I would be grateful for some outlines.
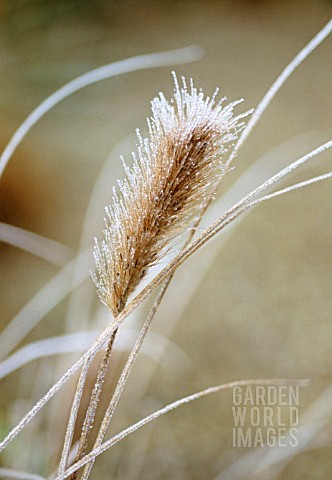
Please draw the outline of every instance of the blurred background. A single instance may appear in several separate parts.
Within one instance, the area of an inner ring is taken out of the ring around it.
[[[47,96],[77,76],[102,65],[139,55],[197,45],[204,51],[201,60],[132,72],[90,85],[60,103],[34,126],[8,164],[0,184],[1,239],[0,249],[1,329],[0,343],[1,361],[18,352],[9,362],[0,364],[0,428],[1,438],[21,418],[110,321],[109,313],[99,303],[87,271],[92,267],[93,236],[101,237],[104,207],[111,199],[112,186],[122,177],[121,153],[130,164],[130,153],[135,147],[135,127],[145,134],[151,99],[161,91],[169,98],[173,90],[171,70],[190,78],[209,95],[218,86],[229,101],[244,98],[238,112],[254,107],[284,67],[332,16],[331,0],[259,1],[147,0],[141,1],[40,0],[0,0],[0,142],[2,151],[19,125]],[[114,418],[110,433],[115,433],[172,400],[213,385],[248,378],[311,378],[310,386],[301,390],[300,414],[307,437],[292,453],[277,450],[275,460],[269,460],[270,450],[232,448],[232,397],[228,390],[186,406],[146,426],[99,457],[91,478],[144,479],[330,478],[332,471],[331,426],[332,404],[331,382],[332,318],[331,276],[332,228],[330,181],[272,200],[250,212],[185,263],[174,277]],[[205,226],[271,174],[331,138],[332,98],[332,38],[328,38],[296,71],[275,98],[239,155],[204,222]],[[30,424],[2,455],[1,465],[49,476],[59,459],[75,378]],[[109,396],[137,331],[152,302],[150,298],[126,324],[115,351],[105,397]],[[289,184],[330,170],[331,152],[325,152],[289,180]],[[79,251],[86,252],[75,268],[69,262]],[[26,237],[26,230],[42,236]],[[77,337],[54,338],[83,332]],[[25,229],[12,231],[7,224]],[[39,341],[56,338],[50,345]]]

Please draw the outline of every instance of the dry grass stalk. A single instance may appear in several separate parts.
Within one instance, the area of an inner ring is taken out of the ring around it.
[[[117,330],[115,330],[112,335],[109,341],[99,368],[97,374],[93,390],[92,392],[82,428],[78,449],[75,460],[76,462],[81,459],[86,451],[88,444],[88,439],[89,433],[93,426],[94,421],[99,402],[100,396],[105,379],[109,364],[111,353],[116,336]],[[75,472],[71,475],[71,479],[74,480],[77,478],[77,472]],[[86,362],[90,364],[90,359]]]
[[[111,420],[116,407],[128,378],[138,355],[141,346],[157,311],[159,305],[172,279],[172,274],[166,281],[161,290],[143,326],[138,338],[125,366],[117,385],[107,410],[105,414],[101,425],[94,445],[94,449],[98,448],[101,445]],[[222,177],[227,171],[233,155],[234,151],[232,151],[225,164],[222,165],[221,171],[215,183],[206,196],[205,202],[201,207],[194,223],[195,228],[199,223],[213,197],[216,188]],[[93,460],[86,465],[81,479],[84,480],[88,478],[91,472],[94,462]],[[175,74],[173,74],[175,82],[175,93],[180,96],[179,86]],[[192,239],[194,234],[194,228],[190,232],[186,242],[186,246]],[[186,92],[186,85],[183,78],[183,85]],[[240,131],[242,124],[240,124],[237,131]],[[76,476],[72,476],[72,479],[75,480]],[[214,100],[215,94],[212,98],[212,103]],[[163,96],[161,100],[165,100]],[[178,113],[179,111],[179,104],[178,106]],[[192,83],[191,88],[193,89]]]
[[[301,387],[305,387],[309,384],[310,380],[304,379],[280,379],[276,378],[270,379],[252,379],[235,381],[220,385],[210,387],[182,398],[173,402],[145,417],[112,437],[97,448],[93,450],[78,462],[73,465],[65,472],[64,477],[57,476],[54,480],[62,480],[62,478],[67,478],[73,471],[78,469],[87,464],[93,460],[102,453],[140,428],[163,415],[173,410],[205,396],[238,386],[253,385],[297,385]]]
[[[162,94],[152,101],[152,117],[148,120],[150,139],[143,139],[138,131],[138,154],[133,154],[134,164],[132,170],[125,166],[126,179],[119,183],[119,193],[114,188],[112,204],[106,208],[107,218],[104,239],[100,247],[96,240],[94,253],[98,274],[92,275],[101,299],[116,318],[123,309],[129,296],[144,276],[149,267],[158,261],[174,238],[183,232],[210,200],[212,193],[225,171],[223,160],[233,142],[244,125],[240,120],[244,115],[233,117],[233,108],[238,102],[234,102],[223,108],[222,101],[215,103],[216,91],[212,98],[204,98],[203,92],[196,89],[191,80],[189,92],[184,77],[181,89],[174,73],[175,87],[174,99],[169,103]],[[92,427],[115,336],[115,331],[110,340],[99,369],[82,430],[76,462],[80,459],[86,450],[88,435]],[[73,480],[78,476],[76,471],[72,476]]]

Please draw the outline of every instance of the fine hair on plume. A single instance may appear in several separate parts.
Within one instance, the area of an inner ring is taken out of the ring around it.
[[[166,252],[172,241],[189,227],[203,208],[208,204],[217,185],[228,168],[227,157],[245,124],[241,120],[250,112],[234,116],[233,109],[242,100],[223,105],[225,99],[216,102],[217,90],[211,98],[204,96],[203,92],[195,87],[191,78],[188,87],[184,76],[180,86],[174,72],[174,98],[169,102],[162,93],[151,101],[152,117],[148,119],[149,138],[143,138],[137,129],[137,152],[133,154],[133,166],[129,169],[124,162],[125,179],[118,182],[118,189],[114,188],[112,202],[106,209],[104,237],[100,245],[95,238],[94,256],[98,272],[92,274],[100,299],[110,310],[115,317],[122,311],[129,296],[144,277],[149,267],[155,265]]]

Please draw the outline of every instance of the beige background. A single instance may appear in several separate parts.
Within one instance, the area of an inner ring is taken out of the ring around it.
[[[112,429],[114,433],[153,410],[177,398],[209,386],[233,380],[264,377],[311,378],[311,385],[301,392],[300,417],[330,385],[332,336],[331,319],[331,184],[326,182],[266,203],[250,213],[226,235],[221,234],[184,265],[174,279],[152,331],[169,337],[177,345],[166,349],[158,363],[144,356],[139,360]],[[245,98],[238,111],[254,107],[283,68],[331,17],[332,3],[324,0],[283,2],[246,1],[232,2],[176,1],[152,2],[0,2],[0,142],[3,149],[18,125],[46,96],[76,76],[100,65],[135,55],[200,44],[205,53],[201,61],[176,67],[176,72],[190,77],[210,95],[216,86],[229,99]],[[1,220],[25,228],[77,249],[90,195],[106,158],[110,160],[85,235],[84,245],[91,248],[93,236],[100,236],[104,205],[109,201],[115,180],[122,175],[120,152],[129,160],[136,126],[145,129],[150,100],[161,90],[169,97],[172,91],[171,66],[122,75],[87,88],[64,101],[37,124],[12,158],[0,185]],[[323,445],[311,444],[307,452],[294,451],[289,464],[276,471],[271,467],[261,474],[254,473],[248,456],[252,451],[231,448],[232,412],[231,393],[226,391],[181,408],[138,432],[98,460],[93,478],[165,479],[238,478],[329,478],[332,472],[330,438],[327,434],[332,398],[328,396],[326,412],[320,404],[314,407],[318,419],[328,422],[317,438]],[[237,159],[216,200],[211,218],[216,218],[226,204],[217,204],[222,193],[233,192],[231,199],[238,199],[270,174],[331,138],[332,96],[331,37],[306,60],[278,94]],[[2,464],[47,475],[56,466],[71,393],[67,390],[9,447]],[[58,270],[45,261],[1,243],[1,324],[2,328]],[[67,354],[61,363],[55,357],[33,362],[2,381],[0,400],[0,430],[3,435],[32,405],[73,360]],[[104,309],[98,309],[98,318],[93,314],[98,304],[89,279],[72,299],[67,299],[50,312],[20,345],[68,331],[103,328],[109,319]],[[293,182],[331,170],[330,151],[311,162],[310,167],[291,177]],[[224,472],[242,458],[239,477]],[[115,354],[114,376],[125,357]],[[261,162],[250,177],[245,172],[261,158]],[[132,329],[142,321],[142,317],[128,322]],[[92,308],[84,302],[92,295]],[[243,183],[230,190],[241,177]]]

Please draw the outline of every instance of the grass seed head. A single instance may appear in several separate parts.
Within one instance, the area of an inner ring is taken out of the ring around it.
[[[106,209],[104,238],[100,243],[95,239],[94,256],[97,270],[92,276],[101,300],[116,317],[124,307],[129,296],[143,278],[150,267],[158,262],[168,249],[172,241],[189,227],[209,200],[226,169],[228,154],[244,125],[242,119],[245,115],[234,116],[233,110],[238,101],[223,105],[225,99],[216,102],[217,89],[211,98],[205,97],[202,91],[195,88],[191,79],[189,89],[183,77],[181,87],[174,72],[174,97],[169,102],[161,92],[152,102],[152,116],[148,120],[149,137],[144,139],[137,130],[137,149],[133,156],[133,164],[130,169],[124,164],[125,178],[118,182],[118,188],[113,190],[112,202]]]

